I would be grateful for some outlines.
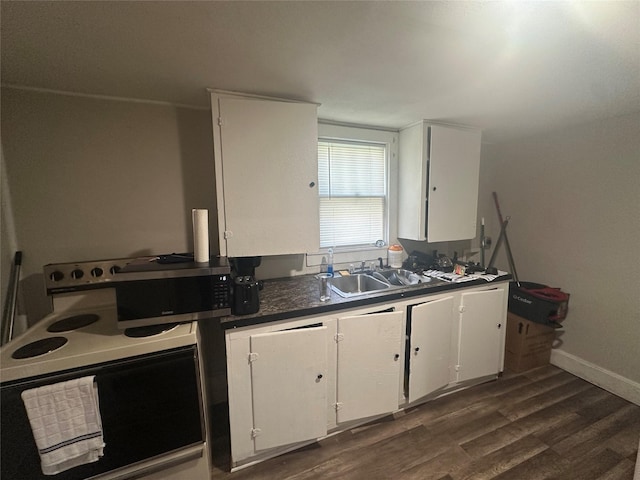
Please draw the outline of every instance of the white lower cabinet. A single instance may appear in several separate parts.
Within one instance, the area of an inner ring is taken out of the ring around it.
[[[507,303],[507,295],[504,287],[497,287],[484,290],[462,293],[459,311],[459,334],[457,370],[457,381],[459,382],[496,374],[502,370],[504,351],[504,344]]]
[[[271,457],[326,435],[402,408],[411,403],[483,380],[502,371],[508,283],[504,282],[494,286],[461,288],[450,292],[410,298],[372,307],[337,311],[330,315],[311,316],[227,330],[225,334],[227,359],[229,414],[231,441],[232,468]]]
[[[308,321],[294,320],[229,330],[225,333],[229,414],[232,468],[247,463],[257,458],[267,457],[279,447],[296,444],[325,436],[329,428],[335,428],[335,422],[328,421],[328,412],[335,414],[335,342],[329,340],[335,336],[335,319]]]
[[[395,411],[398,407],[398,387],[402,370],[402,346],[404,310],[397,310],[391,312],[373,313],[338,318],[337,352],[337,394],[336,411],[338,424]]]
[[[321,437],[327,434],[326,410],[327,400],[326,376],[327,368],[327,327],[318,327],[259,334],[250,336],[251,351],[249,357],[251,368],[252,399],[254,426],[252,433],[257,451]]]
[[[409,311],[409,343],[407,352],[408,356],[408,401],[411,403],[449,384],[451,375],[451,354],[452,322],[454,307],[454,296],[446,296],[410,306]]]

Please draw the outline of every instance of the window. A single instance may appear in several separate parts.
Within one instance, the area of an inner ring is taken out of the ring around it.
[[[318,144],[318,179],[320,211],[320,248],[337,247],[371,247],[379,240],[388,241],[388,166],[389,146],[385,143],[350,139],[320,138]]]

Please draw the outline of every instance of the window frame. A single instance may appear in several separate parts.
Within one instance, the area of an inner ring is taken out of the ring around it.
[[[318,140],[339,141],[349,141],[384,144],[386,145],[386,170],[387,174],[386,183],[387,195],[385,213],[385,245],[381,247],[369,246],[339,246],[334,248],[334,262],[339,263],[376,260],[379,256],[386,257],[386,250],[390,244],[397,243],[398,167],[398,131],[376,127],[360,125],[338,124],[320,120],[318,124]],[[330,247],[322,247],[314,256],[310,251],[307,262],[309,266],[321,264],[322,257],[326,255]],[[384,249],[384,254],[380,251]]]
[[[321,234],[320,249],[336,248],[343,249],[354,249],[371,248],[377,241],[382,240],[386,243],[388,242],[389,194],[389,144],[380,142],[365,141],[358,139],[339,139],[323,137],[318,137],[318,144],[322,143],[334,145],[339,145],[365,147],[373,147],[384,153],[382,160],[382,191],[376,194],[372,193],[368,195],[362,194],[358,194],[355,190],[351,190],[347,193],[333,195],[333,185],[323,185],[327,190],[329,194],[321,195],[322,188],[319,189],[319,198],[322,212],[322,201],[327,200],[343,198],[349,199],[349,204],[356,201],[360,198],[365,199],[378,199],[377,202],[381,201],[382,211],[381,217],[379,217],[382,229],[381,234],[367,243],[335,245],[322,245],[322,235]],[[328,177],[331,177],[331,169],[329,165]],[[344,177],[336,177],[338,184],[343,183],[338,180]],[[348,182],[349,188],[352,186],[352,182]],[[322,234],[322,223],[321,221],[321,232]],[[341,187],[336,186],[337,190]],[[320,177],[318,180],[320,186]]]

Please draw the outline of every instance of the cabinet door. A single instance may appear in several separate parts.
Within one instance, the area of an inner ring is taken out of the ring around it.
[[[216,183],[218,203],[218,223],[221,254],[231,257],[288,254],[315,251],[319,248],[319,212],[317,188],[317,105],[311,104],[217,95],[211,96],[214,119],[214,143],[216,162]]]
[[[409,356],[409,403],[419,399],[449,383],[451,360],[451,339],[453,318],[453,296],[443,298],[411,307],[410,319],[411,325]]]
[[[403,310],[339,318],[338,323],[337,401],[337,419],[338,423],[390,412],[398,408],[398,391],[402,362],[401,351]]]
[[[428,227],[427,238],[428,242],[450,241],[475,238],[476,234],[477,205],[481,140],[481,133],[476,130],[467,130],[433,125],[430,129],[429,182],[428,193]]]
[[[465,293],[461,295],[460,331],[459,342],[458,373],[458,381],[462,381],[497,374],[501,368],[501,360],[502,340],[505,329],[505,300],[504,289],[498,288],[485,291]]]
[[[427,224],[427,214],[426,205],[427,193],[428,126],[422,122],[401,130],[399,136],[399,162],[398,221],[398,237],[402,238],[422,241],[426,240]]]
[[[327,419],[326,413],[327,399],[326,375],[327,367],[327,328],[323,326],[259,334],[250,337],[251,352],[250,356],[254,426],[253,433],[256,451],[316,438],[326,435]]]
[[[477,200],[478,191],[481,137],[481,131],[460,127],[432,125],[424,122],[401,129],[399,139],[399,182],[401,186],[399,192],[398,237],[431,242],[449,241],[474,238],[476,234]]]

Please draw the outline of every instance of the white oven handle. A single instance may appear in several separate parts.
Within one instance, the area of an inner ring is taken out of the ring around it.
[[[143,478],[146,476],[162,471],[174,466],[202,457],[204,454],[205,443],[197,443],[199,444],[180,449],[171,453],[164,454],[160,456],[129,466],[103,474],[91,477],[86,480],[133,480]]]

